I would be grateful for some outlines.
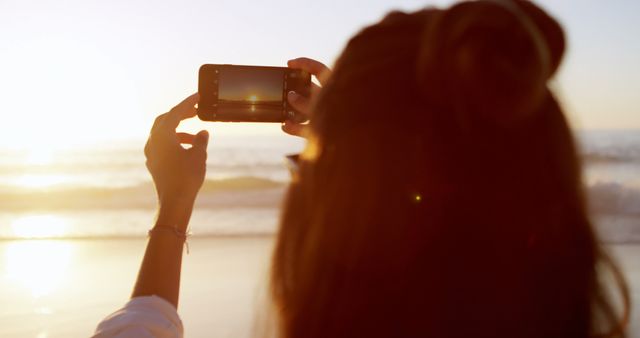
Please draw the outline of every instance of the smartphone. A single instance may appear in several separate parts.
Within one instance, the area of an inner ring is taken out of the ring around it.
[[[287,103],[287,95],[288,91],[294,91],[304,96],[309,96],[311,85],[311,78],[309,73],[299,70],[283,67],[272,67],[218,64],[205,64],[200,67],[198,89],[200,96],[198,107],[198,115],[201,120],[223,122],[283,122],[288,119],[298,122],[303,122],[307,119]]]

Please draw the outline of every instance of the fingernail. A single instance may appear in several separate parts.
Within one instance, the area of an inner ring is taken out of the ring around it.
[[[291,102],[296,102],[294,101],[298,100],[299,96],[296,92],[293,91],[289,91],[288,94],[288,100]]]

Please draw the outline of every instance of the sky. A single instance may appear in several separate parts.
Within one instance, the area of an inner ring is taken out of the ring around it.
[[[377,0],[359,1],[335,0],[278,0],[264,1],[230,0],[205,1],[71,0],[0,0],[0,148],[77,147],[144,139],[155,116],[168,110],[182,99],[197,90],[197,71],[202,63],[215,63],[284,66],[287,59],[305,55],[331,65],[349,39],[364,26],[375,22],[392,9],[413,10],[430,5],[445,6],[452,1]],[[639,0],[541,0],[540,4],[558,18],[568,32],[569,50],[563,66],[553,85],[576,129],[640,128],[640,41]],[[231,124],[213,124],[193,120],[180,127],[188,132],[207,128],[214,134],[280,133],[279,125]]]

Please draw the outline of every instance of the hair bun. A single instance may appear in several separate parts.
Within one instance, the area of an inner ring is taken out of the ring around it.
[[[427,22],[418,63],[420,81],[429,100],[465,116],[477,117],[507,124],[537,110],[547,94],[547,81],[553,76],[560,64],[564,50],[564,35],[559,24],[531,2],[518,0],[518,1],[481,0],[461,3],[439,12]]]
[[[542,35],[549,51],[550,59],[550,65],[551,77],[555,74],[561,63],[565,50],[565,37],[564,32],[559,23],[540,8],[536,6],[533,2],[524,0],[513,1],[523,13],[527,15],[538,30]]]

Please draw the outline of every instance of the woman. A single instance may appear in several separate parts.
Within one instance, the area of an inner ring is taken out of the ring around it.
[[[313,113],[310,125],[284,124],[285,132],[308,136],[308,144],[286,198],[272,264],[271,290],[279,337],[624,337],[629,305],[628,290],[617,268],[603,251],[588,219],[575,144],[563,114],[547,84],[559,68],[564,52],[564,33],[556,21],[528,1],[479,1],[461,3],[445,10],[430,9],[410,14],[394,13],[353,37],[337,62],[333,74],[323,79],[326,67],[309,59],[295,59],[288,64],[322,77],[323,87],[312,103],[294,93],[288,99],[301,110]],[[193,202],[204,177],[207,134],[175,134],[179,120],[193,116],[197,97],[192,96],[156,121],[146,148],[147,164],[157,186],[160,203],[159,219],[153,229],[131,303],[101,323],[96,336],[181,336],[183,330],[176,312],[182,247]],[[625,305],[622,314],[615,310],[599,278],[606,273],[613,274]],[[194,144],[188,151],[178,143]]]

